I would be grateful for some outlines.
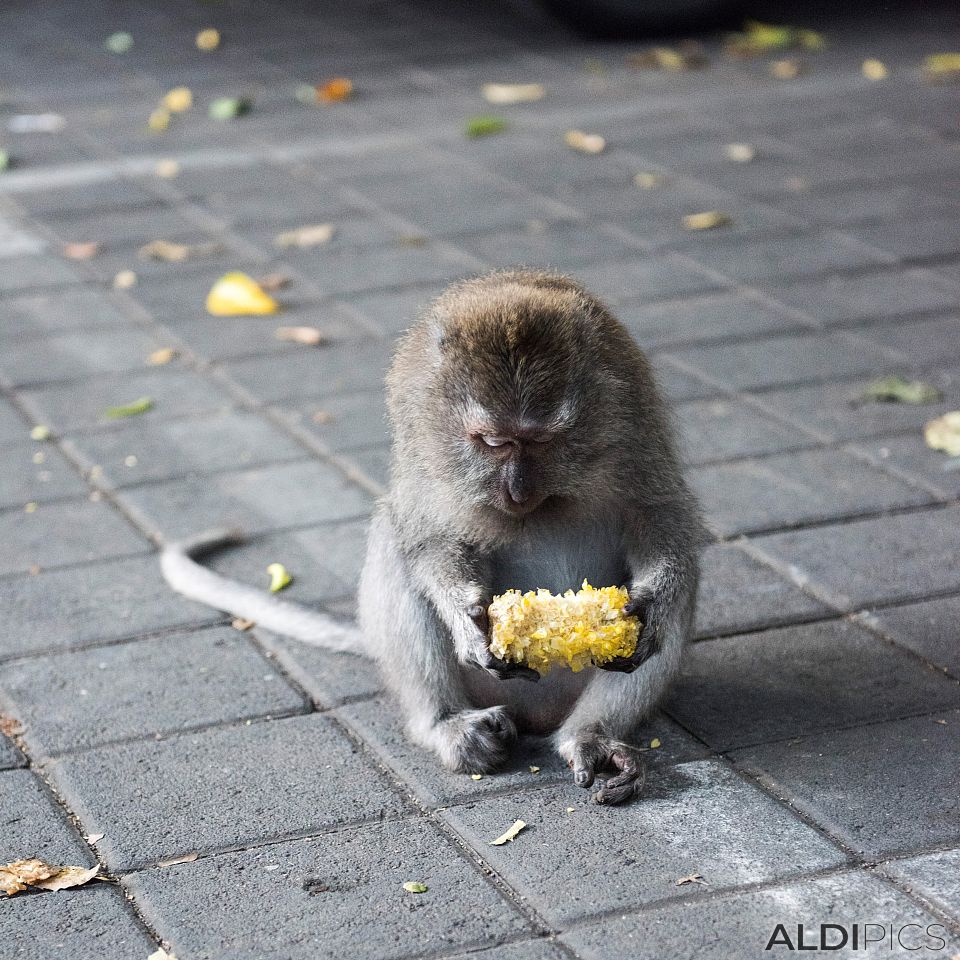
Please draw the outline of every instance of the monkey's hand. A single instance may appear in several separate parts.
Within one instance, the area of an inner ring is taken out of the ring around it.
[[[567,749],[561,748],[561,753],[567,757],[569,766],[573,769],[575,785],[586,789],[592,786],[596,777],[608,771],[614,774],[604,781],[592,798],[599,804],[616,805],[627,801],[639,793],[645,781],[645,766],[640,752],[629,744],[615,740],[596,730],[585,730],[577,736]]]
[[[489,635],[490,629],[487,605],[482,603],[475,603],[467,607],[466,614],[469,625],[464,631],[461,643],[457,644],[459,656],[462,662],[481,668],[489,674],[502,680],[519,678],[534,682],[540,680],[540,674],[528,666],[503,660],[493,656],[489,649]]]
[[[596,666],[601,669],[617,672],[632,673],[647,660],[659,652],[661,648],[659,629],[663,620],[663,615],[672,597],[657,594],[647,587],[631,591],[631,597],[623,610],[624,616],[635,616],[640,620],[642,627],[635,650],[629,657],[616,657]]]

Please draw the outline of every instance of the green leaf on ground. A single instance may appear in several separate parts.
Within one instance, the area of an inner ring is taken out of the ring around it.
[[[505,119],[489,115],[479,115],[467,119],[465,127],[465,135],[469,138],[477,138],[504,132],[509,126]]]
[[[922,381],[911,380],[899,375],[892,375],[872,381],[857,399],[859,403],[882,402],[912,404],[917,405],[935,403],[941,400],[943,395],[938,389]]]
[[[142,397],[128,404],[119,405],[107,408],[104,412],[104,416],[109,419],[120,419],[139,415],[145,413],[153,407],[153,400],[149,397]]]

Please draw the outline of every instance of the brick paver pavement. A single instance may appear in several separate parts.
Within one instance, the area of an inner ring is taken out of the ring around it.
[[[708,37],[709,67],[685,72],[638,70],[625,59],[645,44],[585,42],[522,4],[243,2],[13,3],[0,10],[0,145],[12,158],[0,184],[0,700],[10,738],[0,737],[0,862],[29,855],[101,867],[115,882],[0,902],[0,957],[78,956],[143,960],[161,945],[182,959],[476,957],[491,960],[761,956],[776,924],[941,924],[944,957],[960,952],[960,528],[958,463],[923,446],[922,424],[960,402],[960,95],[921,78],[923,56],[958,47],[960,15],[946,5],[790,14],[828,33],[829,49],[804,55],[809,70],[791,81],[770,76],[767,58],[733,61]],[[518,261],[571,272],[608,300],[649,352],[675,408],[687,462],[717,541],[707,549],[696,637],[682,680],[642,737],[656,739],[644,799],[623,810],[594,807],[543,743],[528,741],[508,771],[476,781],[446,772],[408,741],[371,665],[230,624],[169,592],[158,577],[156,542],[222,522],[242,524],[255,538],[213,564],[255,584],[275,559],[297,574],[288,596],[348,612],[370,507],[387,480],[381,380],[395,336],[449,279]],[[275,340],[275,318],[210,319],[202,307],[210,283],[228,269],[285,274],[283,324],[319,326],[329,341],[319,349]],[[921,406],[853,402],[876,375],[918,376],[942,390],[943,401]],[[543,82],[548,93],[539,103],[490,108],[478,94],[484,81]],[[335,76],[351,77],[356,95],[330,107],[298,103],[296,88]],[[166,90],[190,86],[195,105],[156,134],[145,123]],[[275,234],[318,221],[336,224],[334,240],[312,249],[278,249]],[[142,260],[137,249],[152,239],[213,246],[181,264]],[[251,114],[229,122],[207,117],[214,96],[252,96]],[[464,120],[492,112],[510,121],[503,134],[469,141]],[[607,151],[587,157],[562,144],[571,127],[605,136]],[[684,213],[727,211],[730,226],[696,234],[683,228]],[[15,132],[17,115],[56,113],[66,122],[58,132]],[[154,406],[137,419],[105,421],[104,409],[148,395]],[[869,955],[912,956],[914,927]],[[193,36],[207,25],[221,28],[221,48],[202,54]],[[518,817],[530,826],[512,845],[487,844]],[[127,54],[106,52],[104,38],[123,29],[135,39]],[[64,243],[100,242],[91,260],[65,258]],[[865,57],[883,60],[890,76],[874,82],[860,72]],[[166,366],[145,365],[149,353],[170,346],[178,355]],[[727,144],[751,144],[752,162],[731,161]],[[118,271],[135,270],[136,286],[112,289]],[[160,160],[176,161],[175,177],[157,175]],[[430,887],[419,897],[401,888],[410,879]]]

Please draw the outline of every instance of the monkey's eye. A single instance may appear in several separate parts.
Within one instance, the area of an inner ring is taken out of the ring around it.
[[[496,448],[509,445],[512,441],[507,438],[497,436],[481,435],[480,438],[485,445],[489,447]]]

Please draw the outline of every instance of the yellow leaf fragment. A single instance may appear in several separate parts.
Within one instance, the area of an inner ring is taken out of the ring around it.
[[[884,63],[877,59],[867,59],[862,62],[861,70],[862,74],[868,79],[875,81],[886,79],[888,75],[888,69]]]
[[[221,277],[212,287],[206,299],[206,309],[211,315],[220,316],[262,315],[276,313],[280,305],[271,297],[249,276],[240,272],[230,272]]]
[[[752,145],[744,143],[729,143],[724,148],[724,153],[728,159],[735,162],[744,163],[752,161],[755,157],[756,153],[755,149]]]
[[[326,338],[322,332],[317,328],[309,326],[283,326],[276,328],[274,335],[278,340],[312,346],[320,345],[325,342]]]
[[[12,896],[30,887],[50,891],[65,889],[87,883],[99,873],[99,867],[88,868],[50,865],[37,857],[13,862],[0,867],[0,891]]]
[[[707,211],[699,213],[687,215],[683,217],[683,224],[686,229],[694,231],[713,229],[728,225],[733,222],[730,215],[721,211]]]
[[[420,882],[409,881],[402,884],[403,888],[407,892],[415,894],[420,894],[425,893],[429,890],[428,886]]]
[[[949,412],[926,423],[924,427],[924,436],[927,446],[936,450],[941,450],[954,457],[960,456],[960,410]]]
[[[274,239],[274,245],[283,248],[307,248],[328,243],[334,237],[335,227],[331,224],[325,223],[323,224],[309,225],[278,234]]]
[[[940,80],[960,78],[960,53],[953,52],[928,55],[924,61],[924,75],[930,80]]]
[[[152,366],[165,365],[171,362],[177,355],[177,351],[172,348],[161,348],[151,353],[147,358],[147,364]]]
[[[278,592],[282,590],[292,583],[292,577],[281,563],[273,563],[267,566],[267,573],[271,576],[270,588],[270,592]]]
[[[221,38],[219,30],[212,28],[206,28],[199,31],[195,38],[195,43],[198,49],[205,52],[209,52],[217,49],[220,44]]]
[[[193,95],[191,89],[185,86],[181,86],[172,89],[165,94],[160,102],[161,107],[173,113],[180,113],[189,110],[193,104]]]
[[[488,610],[491,626],[490,652],[497,658],[511,662],[523,663],[544,675],[555,665],[566,665],[576,672],[593,663],[602,663],[619,656],[629,656],[635,650],[640,626],[636,617],[625,617],[622,612],[629,599],[628,591],[621,587],[594,588],[585,580],[579,592],[569,590],[559,597],[543,589],[522,594],[516,589],[495,597]]]
[[[570,130],[564,136],[564,142],[573,149],[583,153],[594,155],[602,153],[606,146],[606,142],[604,138],[597,134],[589,134],[579,130]]]
[[[518,84],[514,83],[486,83],[481,88],[481,94],[488,103],[499,105],[512,105],[539,101],[545,96],[546,90],[542,84],[536,83]]]
[[[97,255],[101,249],[101,243],[94,241],[87,242],[73,242],[65,244],[63,250],[65,256],[70,259],[79,261],[83,261],[91,259]]]
[[[129,289],[135,286],[138,279],[135,272],[129,269],[120,271],[114,277],[112,283],[113,288],[117,290],[124,290]]]
[[[517,819],[514,823],[506,832],[494,840],[490,841],[490,845],[503,845],[511,841],[527,826],[524,821]]]
[[[109,407],[104,412],[104,417],[108,419],[121,419],[139,415],[149,411],[153,406],[153,400],[149,397],[141,397],[131,403]]]
[[[662,185],[667,181],[667,177],[663,174],[656,172],[651,172],[643,171],[636,174],[633,179],[635,185],[643,189],[654,189]]]

